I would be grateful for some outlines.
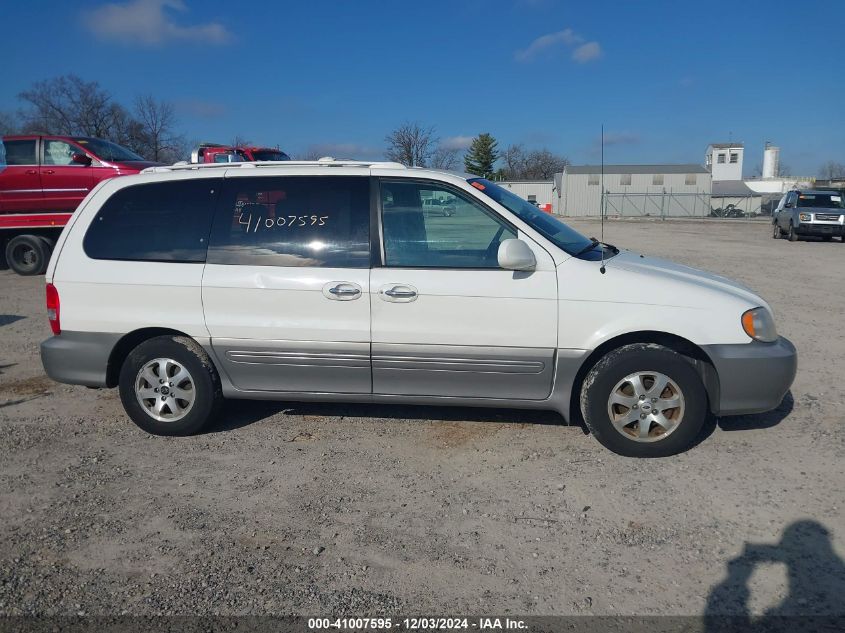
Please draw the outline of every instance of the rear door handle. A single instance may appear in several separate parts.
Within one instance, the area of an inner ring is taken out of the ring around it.
[[[50,175],[54,174],[55,172],[55,170],[45,170],[44,173]],[[35,173],[34,171],[33,173]]]
[[[415,301],[418,297],[418,292],[416,288],[407,284],[389,284],[380,288],[379,295],[383,300],[391,302],[410,302]]]
[[[38,173],[37,170],[27,170],[24,172],[28,175],[35,175]]]
[[[337,281],[323,285],[323,294],[328,298],[334,300],[346,301],[356,299],[363,293],[360,285],[349,282],[335,282]]]

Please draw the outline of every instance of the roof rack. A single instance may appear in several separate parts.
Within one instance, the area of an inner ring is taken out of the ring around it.
[[[181,161],[169,166],[155,166],[144,169],[141,173],[158,173],[187,170],[224,169],[256,169],[274,167],[370,167],[398,169],[402,169],[406,167],[399,162],[375,161],[338,160],[326,156],[315,161],[262,161],[223,163],[192,163]]]

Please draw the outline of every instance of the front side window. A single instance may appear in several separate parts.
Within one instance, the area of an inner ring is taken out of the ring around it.
[[[67,166],[76,166],[83,167],[84,165],[73,162],[72,158],[74,154],[85,154],[81,149],[64,141],[45,139],[44,152],[44,165]]]
[[[5,165],[37,165],[36,154],[36,141],[34,140],[4,140],[3,144],[5,152]]]
[[[446,186],[434,183],[386,180],[381,183],[382,218],[385,265],[389,267],[498,269],[498,247],[503,240],[515,238],[518,234],[511,226],[479,202],[464,194]],[[429,213],[425,201],[438,200],[438,207],[450,210],[441,214]],[[535,207],[523,199],[524,204]]]
[[[208,262],[217,264],[298,267],[367,268],[370,264],[370,232],[369,181],[363,177],[237,177],[226,179],[215,218],[209,250]]]
[[[145,161],[142,157],[128,149],[115,143],[101,139],[82,137],[75,137],[72,139],[99,159],[110,161]]]
[[[83,247],[88,256],[95,259],[200,263],[205,261],[209,234],[220,179],[198,179],[173,182],[161,182],[136,185],[120,189],[105,202],[94,218],[84,238]]]

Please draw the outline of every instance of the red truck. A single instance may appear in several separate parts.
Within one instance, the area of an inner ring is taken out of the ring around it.
[[[193,150],[191,156],[191,163],[221,163],[267,161],[286,161],[291,160],[289,156],[278,148],[272,148],[256,146],[233,146],[210,143],[203,143]]]
[[[112,142],[90,137],[33,135],[3,136],[0,148],[0,268],[10,268],[20,275],[42,274],[46,269],[56,239],[78,205],[97,183],[105,179],[123,175],[139,173],[144,168],[161,164],[147,161],[131,151]]]

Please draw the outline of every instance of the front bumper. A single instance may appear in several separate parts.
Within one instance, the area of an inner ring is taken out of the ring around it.
[[[830,223],[800,223],[795,228],[796,234],[804,236],[817,236],[821,237],[828,236],[845,236],[845,225]]]
[[[50,378],[58,382],[83,385],[91,387],[105,387],[107,383],[107,375],[109,356],[122,335],[116,334],[88,332],[74,332],[65,331],[42,342],[40,347],[42,363],[46,373]]]
[[[718,397],[710,404],[715,415],[733,415],[759,413],[774,409],[779,405],[793,382],[797,367],[797,353],[793,344],[786,338],[782,337],[772,343],[752,342],[745,344],[711,345],[703,347],[714,365],[718,378]]]

